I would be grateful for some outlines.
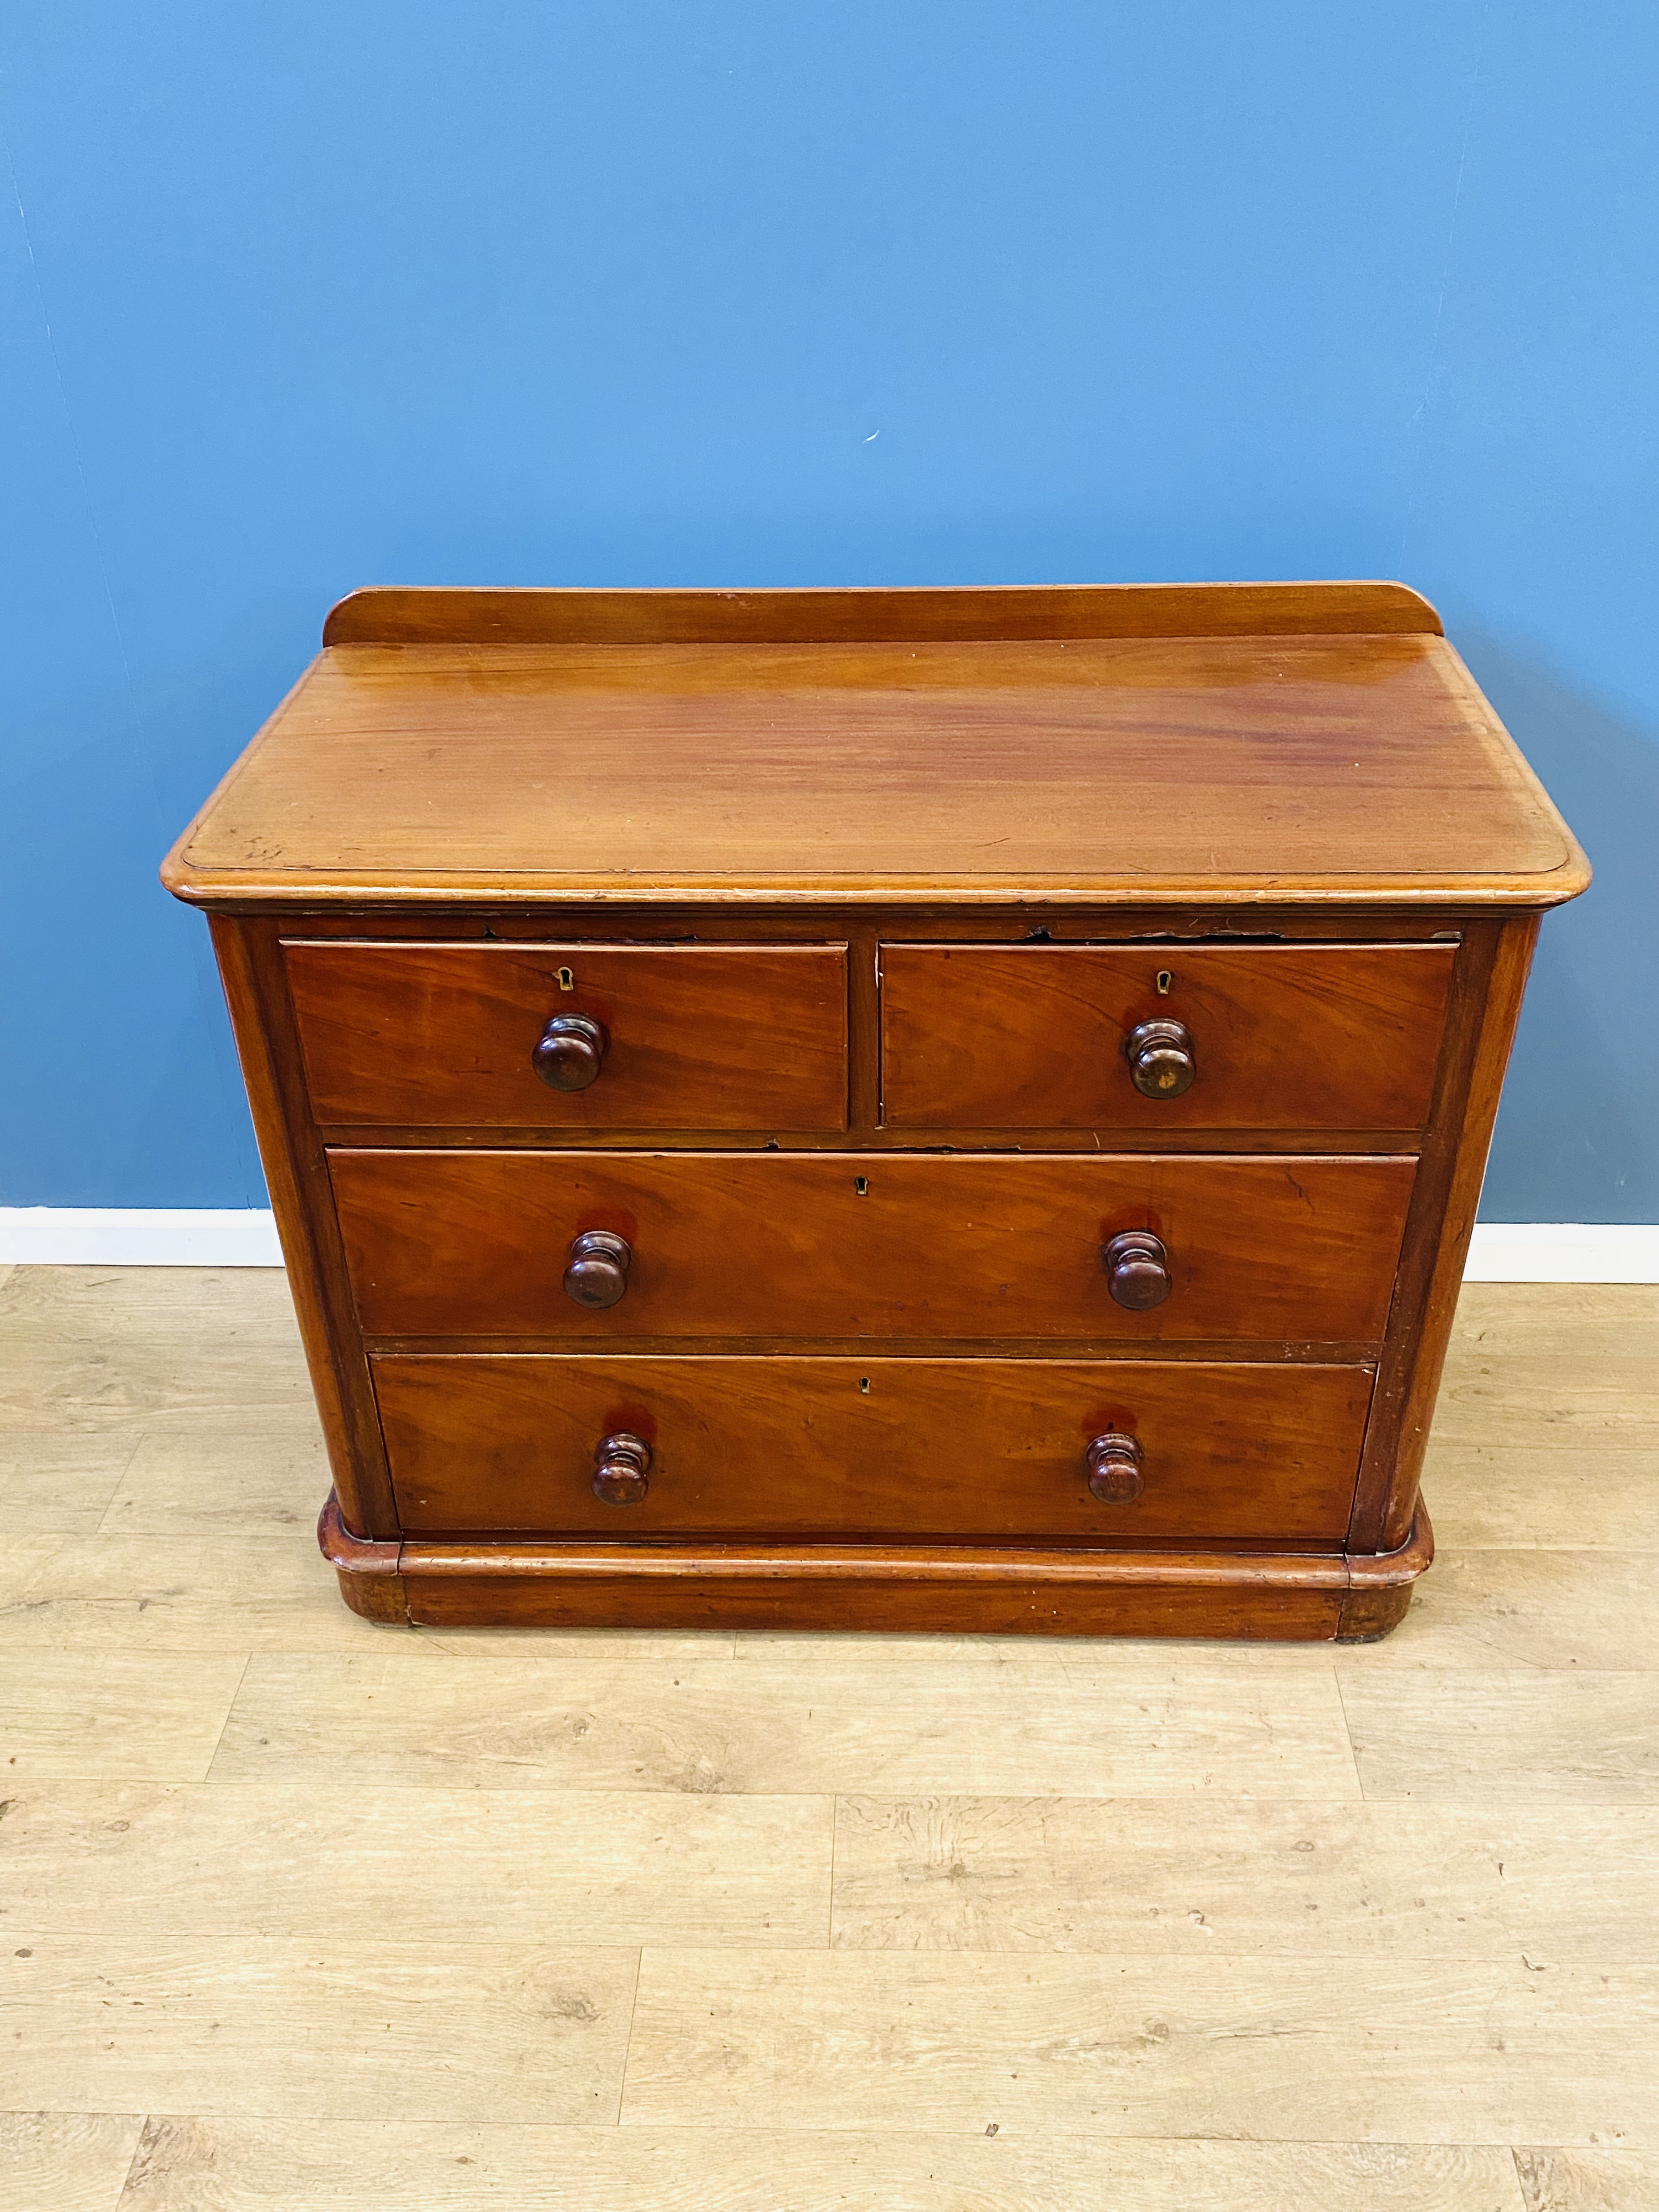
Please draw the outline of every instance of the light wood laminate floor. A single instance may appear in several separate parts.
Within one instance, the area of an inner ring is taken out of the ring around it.
[[[9,2212],[1641,2212],[1659,2188],[1659,1289],[1485,1285],[1466,1289],[1425,1484],[1441,1555],[1394,1638],[1357,1649],[1036,1640],[410,1631],[370,1626],[342,1607],[312,1534],[327,1476],[280,1273],[17,1268],[0,1289],[0,2196]]]

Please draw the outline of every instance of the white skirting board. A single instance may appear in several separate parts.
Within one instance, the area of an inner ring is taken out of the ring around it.
[[[130,1209],[21,1207],[0,1209],[0,1264],[123,1266],[279,1267],[283,1264],[272,1212],[264,1209]]]
[[[267,1211],[201,1209],[0,1208],[0,1264],[280,1267],[282,1260],[272,1215]],[[1475,1229],[1465,1277],[1469,1281],[1659,1283],[1659,1224],[1482,1224]]]
[[[1659,1283],[1659,1224],[1480,1224],[1474,1231],[1463,1279],[1473,1282]]]

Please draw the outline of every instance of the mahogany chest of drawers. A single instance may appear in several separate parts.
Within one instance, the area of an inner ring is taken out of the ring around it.
[[[1419,597],[1395,584],[822,592],[365,591],[333,611],[319,657],[173,849],[163,881],[209,912],[334,1474],[320,1536],[350,1606],[382,1620],[1371,1637],[1396,1623],[1431,1552],[1418,1471],[1540,912],[1585,887],[1585,860]]]

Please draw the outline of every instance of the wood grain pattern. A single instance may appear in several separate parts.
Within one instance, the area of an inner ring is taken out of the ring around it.
[[[614,2130],[339,2121],[320,2132],[254,2121],[164,2118],[149,2119],[122,2212],[1071,2212],[1097,2205],[1152,2212],[1321,2212],[1331,2206],[1363,2203],[1368,2212],[1524,2212],[1513,2160],[1498,2147],[1141,2141],[1043,2129],[1029,2136],[902,2130],[736,2133],[706,2126]],[[1589,2212],[1591,2198],[1574,2198],[1540,2212]]]
[[[1357,1549],[1389,1549],[1401,1540],[1410,1522],[1498,1107],[1538,932],[1537,917],[1521,917],[1468,933],[1460,961],[1432,1122],[1425,1146],[1397,1291],[1390,1346],[1379,1370],[1374,1447],[1363,1466],[1349,1540]]]
[[[363,1352],[354,1322],[337,1228],[329,1199],[326,1163],[309,1113],[302,1065],[275,934],[267,926],[217,914],[211,920],[214,945],[239,1052],[314,1396],[336,1489],[356,1528],[381,1535],[395,1531],[395,1516]]]
[[[1225,1553],[1208,1555],[1231,1570],[1190,1578],[1150,1571],[1147,1554],[1103,1554],[1096,1571],[1056,1577],[1036,1571],[1026,1558],[976,1552],[957,1563],[971,1571],[924,1577],[892,1568],[874,1547],[856,1574],[823,1575],[794,1553],[775,1547],[761,1562],[732,1565],[693,1553],[676,1576],[653,1576],[641,1551],[602,1560],[536,1547],[459,1550],[454,1544],[416,1539],[405,1543],[397,1611],[384,1613],[426,1628],[701,1631],[886,1632],[1328,1643],[1352,1630],[1358,1638],[1387,1632],[1402,1614],[1410,1592],[1356,1607],[1353,1593],[1297,1577],[1302,1555],[1252,1554],[1242,1568]],[[1143,1571],[1133,1577],[1121,1571],[1126,1558]]]
[[[80,1463],[97,1482],[106,1464],[100,1439],[115,1438],[117,1453],[125,1452],[133,1434],[163,1424],[176,1432],[222,1425],[228,1414],[261,1427],[316,1420],[288,1280],[283,1269],[178,1269],[24,1267],[0,1288],[0,1327],[8,1354],[0,1363],[0,1437],[22,1455],[42,1436],[57,1435],[60,1476],[67,1485]],[[88,1456],[81,1463],[75,1455],[82,1443]]]
[[[1601,1447],[1650,1451],[1659,1447],[1659,1385],[1649,1346],[1636,1341],[1628,1353],[1604,1358],[1589,1369],[1573,1351],[1535,1354],[1518,1374],[1514,1363],[1492,1364],[1474,1357],[1463,1361],[1439,1395],[1440,1431],[1449,1443],[1533,1444],[1543,1431],[1564,1448]]]
[[[1352,582],[727,590],[489,589],[380,587],[356,591],[331,611],[324,629],[325,646],[359,643],[582,644],[842,642],[869,640],[939,641],[1268,635],[1441,633],[1440,619],[1428,601],[1398,582]]]
[[[1462,1286],[1449,1346],[1425,1476],[1449,1548],[1463,1553],[1538,1546],[1553,1553],[1588,1547],[1620,1554],[1611,1583],[1629,1585],[1625,1565],[1659,1551],[1659,1522],[1651,1508],[1659,1492],[1659,1405],[1650,1383],[1659,1366],[1659,1285],[1466,1285]],[[1583,1589],[1577,1562],[1560,1559],[1564,1588]],[[1595,1602],[1592,1615],[1612,1635],[1613,1603]],[[1524,1622],[1536,1591],[1513,1618]]]
[[[50,1570],[54,1562],[72,1548],[71,1541],[58,1532],[43,1532],[11,1537],[0,1549],[0,1619],[26,1608],[30,1586],[42,1571]]]
[[[173,1672],[187,1684],[192,1664],[181,1655],[242,1655],[257,1647],[352,1648],[366,1632],[342,1612],[318,1565],[309,1515],[273,1542],[270,1528],[258,1527],[125,1535],[118,1528],[70,1543],[33,1564],[21,1587],[0,1611],[0,1666],[13,1664],[18,1653],[155,1654],[158,1680],[167,1678],[161,1654],[173,1654]]]
[[[882,1057],[884,1121],[891,1128],[1282,1129],[1418,1129],[1429,1109],[1455,954],[1451,945],[1181,947],[888,945],[882,947]],[[1136,1023],[1177,1016],[1192,1034],[1199,1075],[1190,1089],[1172,1099],[1146,1097],[1133,1086],[1122,1045]]]
[[[1515,2140],[1529,2122],[1558,2142],[1659,2142],[1659,1972],[1652,1968],[1561,1968],[1535,1974],[1518,1958],[1494,1963],[1408,1961],[1339,1980],[1323,1959],[1130,1960],[1062,1954],[652,1952],[643,1957],[622,2113],[623,2126],[688,2124],[714,2100],[731,2126],[1089,2127],[1104,2134],[1291,2135],[1338,2139]]]
[[[604,1344],[678,1337],[1099,1338],[1131,1345],[1195,1339],[1366,1340],[1382,1334],[1415,1164],[1408,1158],[1245,1161],[1151,1156],[1054,1158],[883,1158],[833,1156],[340,1151],[329,1160],[360,1322],[372,1337],[512,1335]],[[1133,1313],[1114,1302],[1100,1261],[1102,1242],[1125,1228],[1152,1228],[1168,1246],[1176,1288],[1162,1306]],[[559,1287],[572,1237],[590,1228],[625,1235],[634,1252],[625,1297],[608,1311],[586,1312]]]
[[[313,1408],[289,1422],[265,1424],[255,1417],[176,1429],[164,1421],[145,1428],[95,1528],[99,1534],[196,1540],[205,1534],[273,1530],[309,1530],[314,1523],[316,1498],[329,1483],[326,1452]]]
[[[302,1806],[283,1779],[211,1789],[37,1784],[18,1796],[6,1819],[7,1910],[13,1919],[83,1936],[141,1929],[154,1938],[308,1937],[316,1932],[319,1897],[337,1925],[368,1929],[391,1944],[562,1942],[624,1948],[647,1942],[708,1945],[812,1945],[822,1942],[829,1912],[833,1806],[824,1796],[470,1789],[322,1793]]]
[[[196,1656],[187,1669],[162,1655],[125,1649],[81,1652],[53,1649],[49,1663],[26,1667],[12,1653],[0,1679],[0,1763],[8,1785],[34,1779],[101,1777],[166,1781],[200,1780],[208,1770],[245,1668],[245,1653]],[[49,2094],[39,2100],[44,2108],[52,2103]]]
[[[456,1666],[420,1638],[393,1638],[355,1653],[254,1656],[214,1764],[213,1781],[329,1788],[348,1765],[358,1790],[425,1787],[817,1795],[879,1786],[895,1794],[975,1794],[1357,1798],[1360,1792],[1330,1665],[1302,1666],[1299,1655],[1266,1652],[1246,1669],[1223,1653],[1105,1649],[1103,1667],[1075,1647],[1023,1639],[963,1644],[915,1638],[865,1648],[860,1638],[799,1656],[791,1639],[769,1639],[744,1662],[688,1657],[683,1646],[660,1663],[612,1656],[610,1638],[562,1646],[541,1659],[536,1638],[491,1653],[489,1665]]]
[[[637,1951],[558,1943],[385,1944],[371,1933],[317,1931],[304,1938],[155,1937],[140,1933],[75,1935],[21,1930],[24,1948],[4,1959],[9,2005],[23,2032],[7,2053],[6,2093],[17,2105],[76,2109],[113,2100],[123,2109],[350,2119],[368,2108],[387,2117],[459,2118],[488,2104],[501,2119],[605,2123],[615,2119],[637,1967]]]
[[[898,1950],[1079,1951],[1109,1957],[1299,1955],[1344,1962],[1350,1972],[1392,1958],[1510,1961],[1520,1949],[1537,1966],[1624,1960],[1659,1966],[1659,1808],[1503,1805],[1249,1803],[1212,1799],[1189,1808],[1159,1801],[975,1797],[842,1798],[837,1802],[834,1938],[837,1948]]]
[[[1449,1342],[1449,1358],[1454,1366],[1475,1358],[1494,1371],[1501,1365],[1520,1376],[1540,1352],[1577,1356],[1592,1388],[1596,1372],[1603,1364],[1659,1350],[1659,1284],[1579,1284],[1465,1281],[1460,1288]]]
[[[1061,905],[1103,900],[1169,906],[1217,900],[1555,903],[1584,888],[1588,867],[1531,773],[1442,638],[1419,635],[1049,642],[608,647],[349,646],[325,652],[179,844],[163,872],[168,889],[200,902],[346,904],[441,898],[673,901],[1046,897]]]
[[[40,2112],[0,2114],[0,2201],[23,2212],[116,2212],[143,2129],[141,2114]]]
[[[1339,1543],[1346,1529],[1371,1382],[1361,1369],[972,1361],[552,1358],[532,1356],[378,1358],[374,1379],[402,1523],[408,1533],[533,1529],[633,1541],[678,1533],[1071,1538],[1112,1546],[1194,1538]],[[1146,1490],[1132,1507],[1106,1507],[1089,1493],[1085,1449],[1093,1435],[1121,1427],[1142,1444]],[[648,1495],[625,1510],[601,1504],[590,1487],[599,1439],[619,1429],[645,1437],[653,1452]]]
[[[290,942],[283,952],[316,1121],[341,1126],[517,1127],[580,1134],[592,1128],[842,1129],[847,1123],[847,988],[845,947],[599,947],[569,941],[527,945],[370,945]],[[530,1057],[544,1024],[554,1014],[585,1014],[601,1023],[607,1040],[599,1076],[589,1089],[562,1093],[538,1079]]]
[[[1376,1656],[1381,1672],[1465,1665],[1479,1670],[1510,1665],[1610,1671],[1659,1669],[1659,1589],[1652,1551],[1531,1550],[1512,1553],[1488,1549],[1445,1558],[1419,1588],[1410,1620]]]
[[[1659,1802],[1659,1736],[1653,1728],[1654,1685],[1650,1673],[1530,1668],[1420,1668],[1405,1686],[1394,1669],[1373,1668],[1367,1654],[1338,1660],[1345,1710],[1366,1796],[1454,1801],[1618,1805]]]
[[[1659,2202],[1659,2153],[1651,2148],[1599,2146],[1594,2148],[1517,2149],[1514,2159],[1526,2212],[1639,2212],[1639,2209]]]
[[[43,1534],[83,1535],[94,1532],[142,1443],[141,1431],[119,1430],[66,1436],[45,1430],[0,1430],[0,1530],[9,1536]]]
[[[1433,1498],[1435,1521],[1448,1544],[1463,1552],[1523,1548],[1609,1550],[1633,1559],[1659,1553],[1659,1520],[1651,1509],[1659,1494],[1659,1447],[1632,1450],[1574,1438],[1535,1445],[1438,1442],[1437,1434],[1431,1444],[1424,1475],[1425,1490]]]

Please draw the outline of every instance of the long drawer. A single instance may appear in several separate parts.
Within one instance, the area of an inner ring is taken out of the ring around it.
[[[1446,944],[1379,946],[1263,946],[884,945],[882,952],[883,1097],[886,1125],[904,1129],[1344,1130],[1413,1131],[1425,1124],[1431,1097],[1455,948]]]
[[[634,1338],[1079,1339],[1135,1342],[1277,1340],[1356,1343],[1380,1337],[1388,1310],[1416,1163],[1404,1157],[1211,1158],[1170,1155],[993,1157],[341,1150],[330,1155],[333,1184],[359,1317],[371,1337],[538,1337],[621,1345]],[[1126,1290],[1143,1295],[1146,1270],[1127,1280],[1120,1237],[1155,1238],[1169,1286],[1161,1303],[1136,1308],[1119,1302]],[[617,1302],[592,1310],[574,1297],[625,1260]]]
[[[283,952],[314,1118],[325,1126],[523,1128],[574,1134],[621,1129],[840,1131],[847,1122],[846,952],[842,945],[703,946],[289,941]],[[564,1042],[548,1053],[550,1024]]]
[[[728,1535],[1076,1539],[1109,1546],[1195,1538],[1338,1544],[1346,1529],[1372,1380],[1364,1367],[939,1359],[563,1358],[532,1355],[380,1356],[373,1362],[376,1391],[402,1524],[410,1533],[525,1531],[619,1540]],[[1089,1481],[1114,1450],[1132,1478],[1106,1486],[1135,1495],[1096,1496]],[[595,1477],[622,1470],[629,1503],[609,1504],[595,1494]],[[1090,1461],[1090,1445],[1115,1437],[1117,1443]]]

